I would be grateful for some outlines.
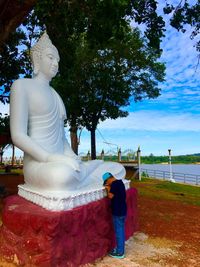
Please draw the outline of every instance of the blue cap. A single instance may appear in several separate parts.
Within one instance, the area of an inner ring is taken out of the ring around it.
[[[104,182],[103,184],[105,184],[106,180],[111,177],[114,176],[109,172],[107,172],[103,174],[102,178]]]

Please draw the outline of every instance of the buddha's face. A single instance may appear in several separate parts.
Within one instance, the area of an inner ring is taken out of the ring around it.
[[[46,78],[50,80],[57,74],[58,70],[58,64],[60,59],[59,56],[57,49],[53,46],[52,47],[48,47],[42,51],[41,55],[39,59],[38,66],[38,72],[39,72],[43,73],[46,77]]]

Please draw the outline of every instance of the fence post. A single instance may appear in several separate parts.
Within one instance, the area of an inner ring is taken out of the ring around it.
[[[171,182],[175,182],[175,180],[173,178],[172,168],[171,155],[171,149],[168,149],[169,155],[169,161],[170,175],[170,180]]]
[[[104,160],[104,150],[102,150],[101,155],[101,159]]]
[[[23,160],[21,156],[20,155],[19,162],[20,165],[23,164]]]
[[[121,161],[121,148],[119,148],[118,153],[118,161]]]
[[[140,182],[141,180],[141,152],[140,147],[139,145],[137,152],[138,163],[139,177]]]
[[[89,162],[90,158],[90,151],[88,151],[87,155],[87,159]]]

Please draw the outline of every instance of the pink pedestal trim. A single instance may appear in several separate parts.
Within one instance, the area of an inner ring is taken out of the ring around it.
[[[114,237],[109,199],[105,198],[68,211],[53,212],[42,208],[32,203],[17,195],[6,197],[3,214],[3,224],[0,229],[0,256],[12,262],[17,262],[19,266],[31,266],[48,267],[52,266],[61,267],[76,267],[94,261],[98,258],[104,256],[111,249],[114,244]],[[126,222],[126,240],[138,229],[137,204],[137,190],[132,188],[127,191],[127,198],[128,212]]]

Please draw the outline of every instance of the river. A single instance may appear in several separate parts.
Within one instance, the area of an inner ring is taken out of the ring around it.
[[[141,172],[142,172],[146,173],[149,177],[152,177],[160,179],[164,179],[169,180],[171,176],[176,182],[200,185],[200,165],[196,164],[172,164],[172,175],[170,175],[170,166],[167,164],[141,164]]]
[[[189,174],[200,175],[200,165],[196,164],[172,164],[172,172],[176,172],[180,173]],[[141,164],[141,168],[153,170],[168,171],[170,171],[169,166],[168,164]]]

